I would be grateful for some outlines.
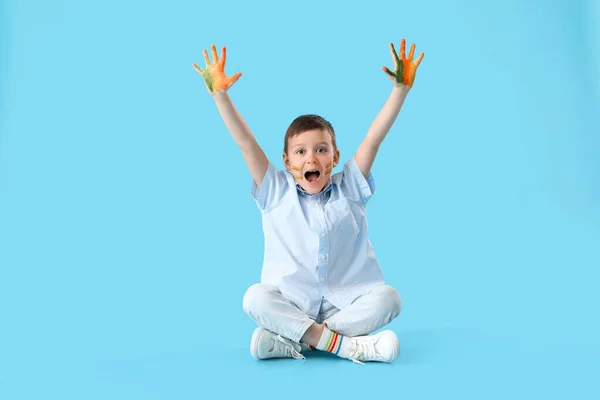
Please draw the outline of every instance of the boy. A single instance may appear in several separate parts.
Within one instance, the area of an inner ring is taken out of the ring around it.
[[[224,46],[219,61],[215,45],[211,46],[213,63],[204,49],[206,70],[193,66],[202,76],[228,129],[242,152],[253,179],[251,193],[262,214],[265,248],[261,282],[250,287],[243,298],[243,309],[259,325],[251,339],[251,355],[258,359],[287,357],[304,358],[301,353],[310,349],[326,351],[359,363],[366,361],[392,362],[399,356],[400,346],[396,335],[388,329],[373,336],[369,334],[386,325],[401,313],[401,301],[395,289],[385,284],[368,236],[365,206],[376,188],[370,171],[379,147],[395,120],[415,78],[416,70],[424,54],[413,63],[414,43],[407,59],[403,38],[400,59],[390,42],[395,70],[383,69],[394,84],[391,95],[374,121],[354,156],[345,164],[341,173],[330,175],[341,159],[333,127],[328,121],[316,115],[303,115],[293,121],[285,134],[283,158],[285,170],[279,171],[268,160],[226,92],[240,78],[241,72],[229,78],[223,73],[227,54]]]

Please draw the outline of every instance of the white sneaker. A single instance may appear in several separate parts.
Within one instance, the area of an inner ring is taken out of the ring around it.
[[[301,348],[300,352],[303,353],[310,351],[313,351],[313,347],[312,349],[308,344],[303,343],[299,343],[299,344]]]
[[[400,345],[397,337],[395,333],[389,330],[385,330],[375,335],[361,336],[350,338],[353,346],[349,359],[360,364],[365,361],[392,362],[398,358],[400,351]]]
[[[250,352],[253,357],[257,359],[280,358],[287,358],[306,359],[300,352],[302,346],[292,341],[263,328],[258,328],[253,332],[251,343]]]

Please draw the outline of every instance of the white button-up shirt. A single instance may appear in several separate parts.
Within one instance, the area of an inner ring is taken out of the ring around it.
[[[277,286],[285,297],[294,303],[311,318],[315,319],[318,315],[322,299],[326,299],[339,309],[346,307],[372,287],[385,283],[369,239],[365,207],[376,188],[371,173],[366,180],[352,157],[345,165],[342,172],[334,174],[329,185],[319,193],[310,195],[297,185],[292,174],[286,170],[277,171],[273,164],[269,164],[260,188],[253,182],[251,193],[261,211],[265,241],[264,260],[260,282]]]

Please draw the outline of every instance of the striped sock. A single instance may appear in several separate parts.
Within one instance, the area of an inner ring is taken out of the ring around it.
[[[325,327],[323,331],[322,335],[316,347],[319,350],[326,351],[336,355],[340,357],[347,358],[349,357],[349,350],[350,342],[349,338],[332,331]]]

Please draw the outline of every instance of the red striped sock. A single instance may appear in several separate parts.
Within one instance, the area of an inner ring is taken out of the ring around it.
[[[349,343],[348,338],[335,332],[330,330],[326,327],[325,327],[317,347],[318,350],[326,351],[341,357],[347,358],[347,347]]]

